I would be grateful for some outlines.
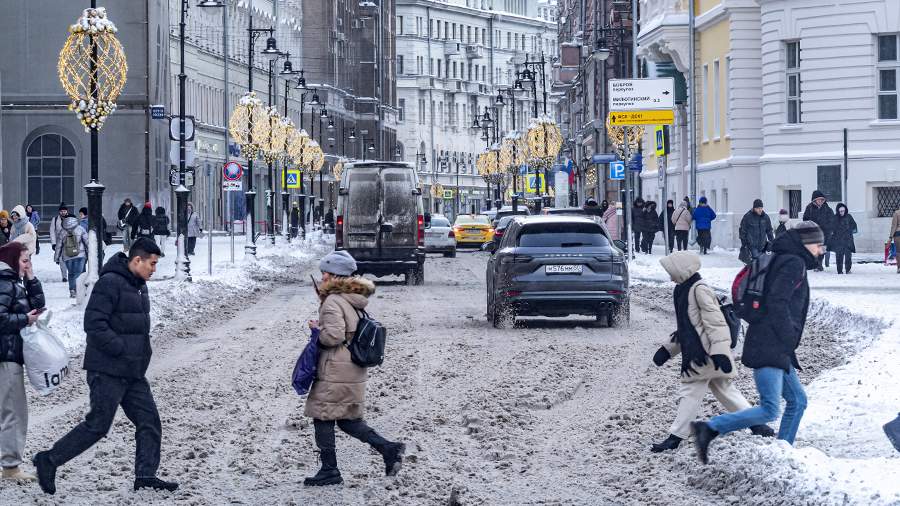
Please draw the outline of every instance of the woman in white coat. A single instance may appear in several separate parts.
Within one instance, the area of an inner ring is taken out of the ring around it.
[[[10,218],[13,224],[10,240],[22,243],[26,246],[29,255],[35,254],[37,245],[37,234],[33,224],[28,220],[24,206],[17,204],[10,213]]]
[[[677,448],[682,440],[690,435],[690,424],[698,416],[702,401],[708,392],[712,392],[719,402],[730,412],[746,409],[751,405],[732,382],[736,369],[731,347],[731,334],[715,293],[701,278],[699,271],[701,264],[700,258],[695,252],[679,251],[662,258],[660,262],[675,283],[674,300],[677,323],[677,328],[670,341],[663,344],[653,357],[653,362],[659,367],[672,357],[681,354],[681,386],[679,390],[678,410],[667,439],[651,447],[651,452],[661,452]],[[774,436],[773,430],[764,424],[750,428],[755,435]]]

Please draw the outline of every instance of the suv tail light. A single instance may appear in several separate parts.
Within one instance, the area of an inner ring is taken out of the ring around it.
[[[453,230],[451,229],[448,234],[448,238],[455,238],[455,234]]]
[[[417,242],[418,246],[424,247],[425,243],[424,217],[425,215],[417,215]]]
[[[336,225],[335,229],[336,237],[336,248],[343,248],[343,238],[344,220],[342,215],[336,216]]]
[[[500,264],[521,263],[527,263],[532,261],[533,257],[525,255],[506,255],[500,258]]]

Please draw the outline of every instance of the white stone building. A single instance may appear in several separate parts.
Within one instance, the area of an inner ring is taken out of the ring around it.
[[[513,87],[516,72],[523,70],[525,59],[538,60],[542,51],[546,60],[547,112],[552,113],[554,99],[549,96],[551,66],[557,50],[555,20],[538,18],[538,0],[399,0],[396,5],[397,77],[398,107],[401,111],[397,128],[397,140],[403,160],[416,164],[417,153],[426,155],[427,164],[418,163],[426,190],[436,181],[448,190],[456,187],[458,165],[461,210],[482,209],[485,205],[486,185],[475,169],[475,157],[486,148],[480,131],[475,132],[470,128],[476,113],[483,115],[486,107],[493,106],[499,90]],[[515,127],[521,130],[534,115],[532,92],[518,93],[515,102]],[[425,191],[431,212],[452,215],[454,200],[433,198]],[[500,109],[500,133],[504,134],[513,128],[512,105],[507,94],[506,106]],[[551,2],[542,2],[543,7],[549,11]],[[543,99],[540,88],[537,94],[539,102]],[[495,117],[497,111],[489,110],[491,117]]]

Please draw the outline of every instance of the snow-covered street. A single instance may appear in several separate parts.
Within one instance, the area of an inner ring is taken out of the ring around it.
[[[678,367],[674,360],[658,370],[649,359],[675,326],[669,284],[654,257],[640,257],[634,266],[631,328],[612,329],[588,319],[529,319],[510,330],[494,330],[485,320],[484,252],[461,251],[457,259],[429,257],[424,286],[406,286],[396,278],[381,279],[368,311],[389,328],[385,365],[370,370],[366,419],[385,436],[407,442],[407,459],[398,478],[384,478],[378,455],[344,434],[338,436],[338,461],[345,478],[344,486],[305,490],[301,481],[318,470],[310,420],[302,415],[303,401],[289,385],[292,368],[309,335],[305,322],[316,315],[317,303],[308,278],[328,243],[314,240],[302,250],[262,249],[255,272],[217,260],[212,279],[200,273],[190,285],[164,280],[150,283],[154,323],[154,357],[148,374],[163,421],[162,477],[182,482],[176,493],[132,492],[133,428],[121,412],[107,438],[59,471],[57,495],[50,500],[35,485],[3,485],[2,504],[452,504],[451,497],[461,504],[898,504],[900,497],[887,478],[900,463],[879,428],[898,405],[896,384],[897,322],[872,301],[896,280],[874,266],[860,265],[851,277],[812,273],[814,305],[799,356],[811,403],[795,449],[742,432],[715,441],[709,466],[698,464],[690,441],[668,454],[650,454],[649,445],[665,437],[675,411]],[[79,422],[87,408],[87,390],[78,357],[69,381],[47,398],[30,393],[29,457]],[[719,287],[731,282],[737,264],[730,251],[704,257],[703,275]],[[79,352],[78,308],[60,310],[56,330],[68,326],[67,344]],[[55,266],[38,263],[38,275],[48,280],[50,293],[62,293]],[[859,289],[843,309],[828,294],[853,285]],[[755,395],[749,370],[742,369],[737,385],[752,403]],[[708,416],[721,410],[710,395],[703,406]],[[171,275],[172,254],[163,260],[162,278]],[[50,301],[53,310],[70,303],[59,294]],[[206,272],[202,256],[194,264],[195,272]]]

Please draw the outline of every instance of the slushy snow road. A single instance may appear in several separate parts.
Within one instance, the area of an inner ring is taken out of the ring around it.
[[[305,321],[316,316],[317,302],[307,279],[318,270],[309,258],[289,266],[291,283],[277,283],[271,273],[262,289],[237,292],[246,308],[203,312],[179,325],[166,324],[153,332],[155,352],[149,375],[163,421],[162,475],[183,485],[176,493],[131,492],[134,445],[132,427],[121,412],[107,438],[59,471],[57,496],[44,497],[36,485],[3,485],[1,504],[454,504],[625,504],[629,505],[828,504],[837,497],[792,494],[790,468],[773,477],[761,450],[777,443],[741,433],[717,440],[710,466],[700,466],[689,443],[663,456],[649,453],[650,444],[665,437],[676,406],[678,360],[656,369],[649,358],[674,328],[670,284],[638,283],[633,288],[631,328],[609,329],[590,319],[528,319],[510,331],[492,329],[485,319],[484,252],[461,252],[457,259],[428,258],[425,286],[406,286],[390,277],[379,281],[368,311],[390,331],[384,366],[370,370],[366,419],[386,437],[407,442],[407,457],[399,477],[385,479],[379,457],[367,447],[339,432],[337,460],[345,481],[343,486],[304,490],[302,479],[318,470],[310,420],[302,415],[303,401],[289,385],[293,364],[309,336]],[[87,408],[87,393],[78,357],[71,380],[51,397],[31,397],[31,418],[27,454],[43,449],[81,420]],[[804,382],[835,364],[836,343],[826,337],[828,329],[813,329],[806,337],[801,362],[809,365]],[[754,402],[749,370],[742,369],[738,387]],[[720,412],[711,396],[704,405],[706,415]],[[741,465],[723,468],[718,462],[745,459]]]

